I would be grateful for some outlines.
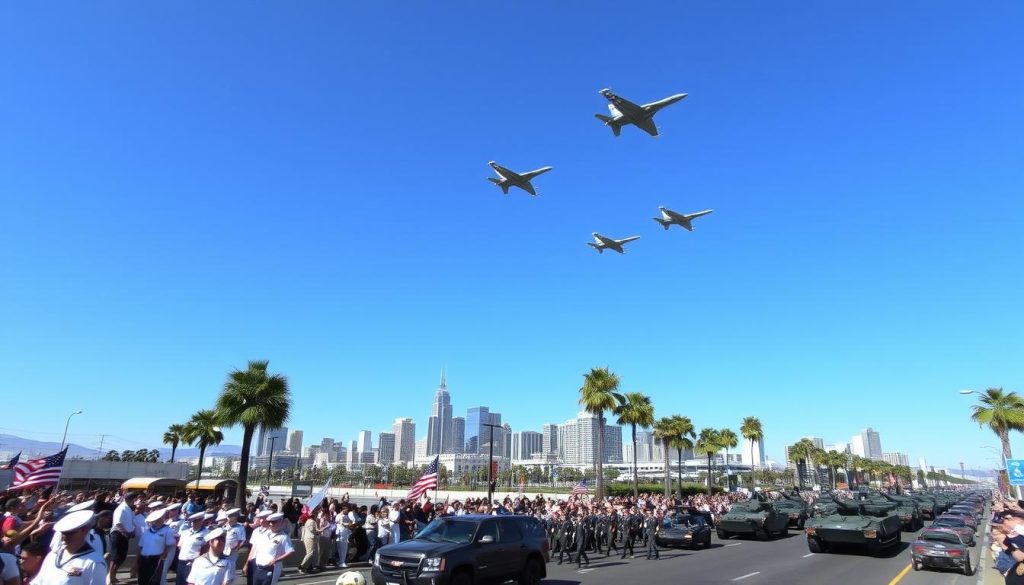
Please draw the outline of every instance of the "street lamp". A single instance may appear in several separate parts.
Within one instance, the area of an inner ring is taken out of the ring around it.
[[[489,423],[479,423],[483,426],[489,427],[489,454],[488,477],[488,506],[493,502],[492,498],[496,479],[493,466],[493,436],[494,428],[504,428],[500,425]]]
[[[269,437],[270,441],[270,446],[268,462],[268,469],[267,484],[269,489],[270,482],[270,478],[272,470],[272,462],[274,450],[274,445],[276,441],[276,436]]]
[[[66,440],[66,437],[71,418],[76,415],[84,413],[83,411],[79,410],[70,414],[68,417],[65,428],[63,437],[62,438],[61,449],[59,450],[63,451]]]

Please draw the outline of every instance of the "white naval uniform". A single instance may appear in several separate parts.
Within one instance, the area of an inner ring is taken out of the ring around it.
[[[211,558],[211,554],[205,554],[197,558],[193,563],[187,582],[194,585],[224,585],[229,582],[229,576],[235,572],[230,570],[228,557],[219,557]]]
[[[200,556],[201,551],[207,531],[204,527],[194,531],[190,526],[181,530],[178,541],[178,562],[176,570],[176,577],[175,584],[180,585],[187,582],[188,574],[190,570],[190,563]]]
[[[289,535],[282,533],[275,533],[265,528],[262,535],[257,540],[255,530],[251,542],[255,552],[253,558],[257,568],[274,563],[272,585],[277,585],[282,571],[282,562],[273,563],[275,559],[287,553],[292,553],[294,549]]]
[[[236,523],[233,527],[229,524],[224,526],[226,533],[226,549],[228,553],[226,561],[229,569],[227,583],[232,583],[235,581],[237,572],[237,563],[239,555],[239,550],[246,541],[246,533],[244,525],[240,523]]]
[[[57,551],[51,552],[46,556],[36,577],[31,581],[31,585],[106,585],[107,567],[101,550],[95,549],[86,542],[76,554],[69,553],[64,546],[60,546]]]
[[[165,561],[161,567],[161,572],[160,583],[161,585],[167,582],[167,575],[173,559],[175,557],[177,544],[182,529],[188,522],[180,517],[174,520],[168,520],[166,524],[170,529],[172,533],[174,542],[169,545]]]
[[[86,541],[92,548],[100,552],[101,558],[104,553],[104,546],[102,540],[103,537],[95,532],[95,530],[91,529],[88,534]],[[63,541],[59,533],[55,533],[50,541],[50,552],[55,552],[63,545]]]

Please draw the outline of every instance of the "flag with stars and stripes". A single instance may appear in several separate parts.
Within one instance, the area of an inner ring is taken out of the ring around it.
[[[589,494],[589,489],[587,483],[585,479],[583,479],[577,484],[572,488],[571,494],[575,495],[580,494]]]
[[[18,462],[20,458],[21,452],[17,453],[19,454],[14,455],[8,463],[4,466],[0,468],[1,469],[6,470],[13,469]]]
[[[439,457],[435,457],[431,464],[425,470],[423,475],[415,482],[406,496],[406,500],[415,500],[431,489],[436,489],[438,480]]]
[[[13,468],[14,478],[8,490],[32,488],[58,485],[67,451],[66,447],[64,450],[54,455],[39,459],[35,459],[16,464]]]

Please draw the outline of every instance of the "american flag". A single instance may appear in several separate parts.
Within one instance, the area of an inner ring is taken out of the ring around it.
[[[577,484],[572,488],[571,494],[575,495],[578,494],[588,494],[589,490],[585,478]]]
[[[18,462],[21,454],[20,452],[14,456],[6,465],[0,468],[6,470],[13,469]]]
[[[14,467],[14,478],[8,490],[55,485],[59,482],[67,449],[66,447],[63,451],[45,458],[31,460],[21,463],[17,463]]]
[[[436,489],[439,464],[439,457],[435,457],[433,461],[425,470],[424,474],[415,482],[406,496],[406,500],[415,500],[431,489]]]

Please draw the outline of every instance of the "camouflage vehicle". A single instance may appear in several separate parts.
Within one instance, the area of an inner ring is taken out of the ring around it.
[[[870,501],[883,504],[890,502],[897,505],[895,512],[899,515],[902,522],[903,531],[913,532],[923,527],[925,522],[921,514],[921,509],[917,502],[911,498],[903,496],[897,496],[882,492],[871,496]]]
[[[793,495],[781,492],[782,499],[775,501],[774,504],[778,511],[788,518],[788,526],[797,529],[802,530],[806,519],[810,516],[810,511],[809,507],[804,499],[798,495]]]
[[[924,493],[915,493],[909,496],[917,502],[920,508],[922,519],[933,520],[940,514],[939,505],[936,499],[932,494]]]
[[[804,526],[810,552],[815,553],[827,552],[835,545],[862,546],[875,554],[899,545],[901,541],[901,532],[902,522],[895,512],[896,504],[891,502],[886,504],[862,501],[835,500],[836,513],[825,516],[816,516],[808,520]]]
[[[783,536],[788,534],[788,516],[780,512],[772,503],[756,499],[734,504],[730,511],[721,517],[717,525],[717,534],[719,539],[727,539],[733,536],[753,536],[760,540],[766,540],[771,535]]]
[[[811,516],[831,515],[836,513],[837,509],[834,496],[830,493],[822,493],[817,498],[811,509]]]

